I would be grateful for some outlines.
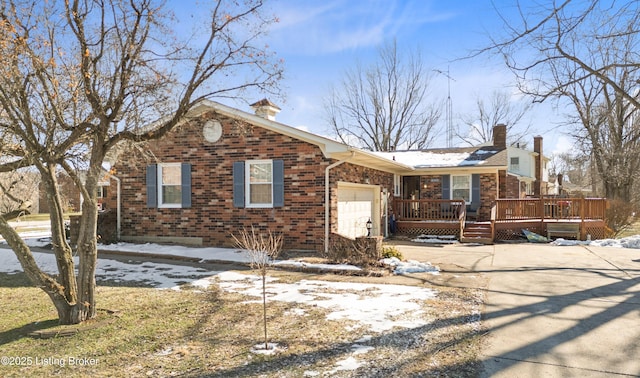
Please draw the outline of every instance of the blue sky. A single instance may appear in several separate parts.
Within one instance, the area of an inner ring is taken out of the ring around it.
[[[295,0],[270,0],[267,9],[280,19],[268,32],[266,39],[271,49],[285,61],[285,79],[281,84],[285,99],[273,100],[283,109],[277,117],[279,122],[323,135],[331,133],[323,117],[323,100],[327,97],[331,85],[338,86],[345,70],[359,62],[366,66],[375,59],[379,47],[386,42],[396,40],[400,49],[419,50],[427,68],[450,72],[454,125],[458,114],[474,113],[477,96],[487,96],[497,89],[514,93],[514,99],[518,99],[513,76],[499,59],[487,56],[466,60],[456,60],[467,55],[473,50],[488,45],[488,34],[499,35],[503,26],[495,8],[503,14],[517,16],[515,1],[499,0],[456,0],[448,1],[426,0],[333,0],[317,1]],[[536,106],[529,116],[533,125],[531,135],[540,134],[545,138],[545,153],[549,154],[558,148],[566,148],[568,140],[557,129],[558,117],[554,115],[550,105]],[[446,99],[447,77],[435,72],[430,85],[436,97]],[[230,104],[244,110],[249,110],[245,103]],[[443,137],[439,146],[447,144]],[[246,100],[253,103],[258,98]],[[444,115],[441,122],[444,128]]]

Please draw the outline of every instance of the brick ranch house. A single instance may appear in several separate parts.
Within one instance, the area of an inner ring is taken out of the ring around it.
[[[274,121],[279,109],[266,99],[253,104],[255,115],[206,99],[197,104],[178,128],[160,140],[149,142],[148,148],[123,151],[112,161],[112,176],[121,186],[118,190],[108,189],[105,202],[118,203],[118,234],[121,240],[139,242],[172,242],[192,245],[231,246],[231,234],[252,226],[284,234],[284,249],[326,251],[334,234],[352,238],[367,235],[366,223],[371,220],[371,235],[390,235],[390,218],[396,218],[397,232],[412,233],[432,231],[462,236],[459,215],[480,221],[492,217],[492,207],[499,198],[520,198],[530,194],[540,196],[546,189],[542,138],[536,137],[534,143],[538,151],[512,151],[506,144],[506,127],[500,124],[494,128],[494,144],[469,148],[377,153],[362,150]]]

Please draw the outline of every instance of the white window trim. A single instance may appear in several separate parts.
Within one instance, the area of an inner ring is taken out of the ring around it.
[[[472,186],[473,184],[471,175],[451,175],[450,178],[451,182],[450,183],[450,197],[452,200],[456,200],[458,198],[454,198],[453,194],[454,190],[454,177],[466,177],[468,178],[469,186],[469,200],[465,202],[466,205],[470,205],[472,203],[473,199],[473,193]]]
[[[158,208],[181,208],[183,203],[177,203],[165,204],[163,197],[163,190],[162,173],[163,167],[176,167],[181,168],[181,163],[166,163],[162,164],[157,164],[157,184],[158,196],[157,194],[158,202]]]
[[[274,198],[273,193],[274,182],[273,181],[273,159],[264,159],[260,160],[249,160],[245,161],[245,208],[274,208],[273,202]],[[250,170],[252,164],[261,164],[264,163],[269,163],[271,166],[271,203],[251,204],[251,193]]]

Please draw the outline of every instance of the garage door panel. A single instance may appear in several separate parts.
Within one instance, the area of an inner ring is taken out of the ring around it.
[[[375,193],[372,188],[338,188],[338,233],[346,237],[354,238],[362,236],[366,236],[367,232],[366,226],[366,222],[372,218]]]

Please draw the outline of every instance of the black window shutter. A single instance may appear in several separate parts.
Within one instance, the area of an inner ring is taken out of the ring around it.
[[[477,210],[480,206],[480,174],[472,174],[472,179],[471,188],[472,186],[471,195],[471,203],[470,208],[473,210]]]
[[[157,164],[147,165],[146,178],[147,200],[147,208],[157,208],[157,197],[158,193],[157,186]]]
[[[244,208],[245,206],[245,164],[243,161],[233,163],[233,207]]]
[[[190,208],[192,204],[191,195],[192,195],[191,190],[191,163],[181,163],[181,186],[182,204],[182,208]]]
[[[450,175],[443,175],[441,176],[442,190],[442,199],[445,200],[449,200],[450,198],[450,192],[451,188],[450,183]]]
[[[283,160],[273,160],[272,164],[273,172],[273,207],[284,207],[284,165]]]

